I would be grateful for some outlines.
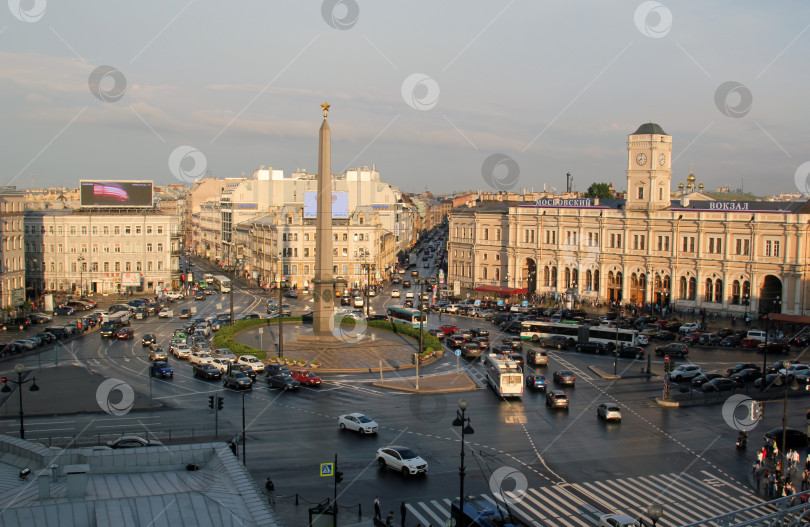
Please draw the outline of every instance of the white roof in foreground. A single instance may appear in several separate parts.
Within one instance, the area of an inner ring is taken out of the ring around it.
[[[275,527],[281,526],[247,471],[237,460],[225,443],[209,443],[114,450],[98,447],[57,450],[0,434],[0,525],[9,527],[34,525],[38,527],[99,526],[262,526]],[[20,478],[20,471],[26,467],[32,470],[26,481]],[[188,465],[196,465],[200,470],[189,470]]]

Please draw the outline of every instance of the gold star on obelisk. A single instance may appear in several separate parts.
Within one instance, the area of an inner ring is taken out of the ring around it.
[[[330,108],[330,105],[326,102],[324,102],[321,106],[323,110],[324,119],[325,118],[327,117],[327,114]]]

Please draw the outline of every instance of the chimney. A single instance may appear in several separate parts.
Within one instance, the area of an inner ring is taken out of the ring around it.
[[[67,498],[81,498],[85,496],[88,482],[89,464],[77,464],[75,465],[69,465],[65,466],[65,471],[67,482]]]

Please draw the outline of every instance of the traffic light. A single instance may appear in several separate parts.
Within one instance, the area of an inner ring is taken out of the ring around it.
[[[185,283],[185,274],[183,273],[181,273],[181,282],[184,283]]]
[[[224,398],[220,396],[217,396],[217,408],[218,410],[222,410],[224,405]]]
[[[335,474],[335,482],[337,483],[341,483],[343,479],[343,472],[341,471],[336,471]]]
[[[212,395],[208,397],[209,403],[209,408],[212,409],[214,408],[214,396]]]

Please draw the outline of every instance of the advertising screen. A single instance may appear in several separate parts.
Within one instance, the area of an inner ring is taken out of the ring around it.
[[[344,192],[332,192],[332,218],[349,218],[348,203],[348,193]],[[305,192],[304,201],[304,218],[317,218],[317,192]]]
[[[81,180],[80,185],[81,207],[151,207],[153,203],[153,181],[126,181],[104,180]]]

